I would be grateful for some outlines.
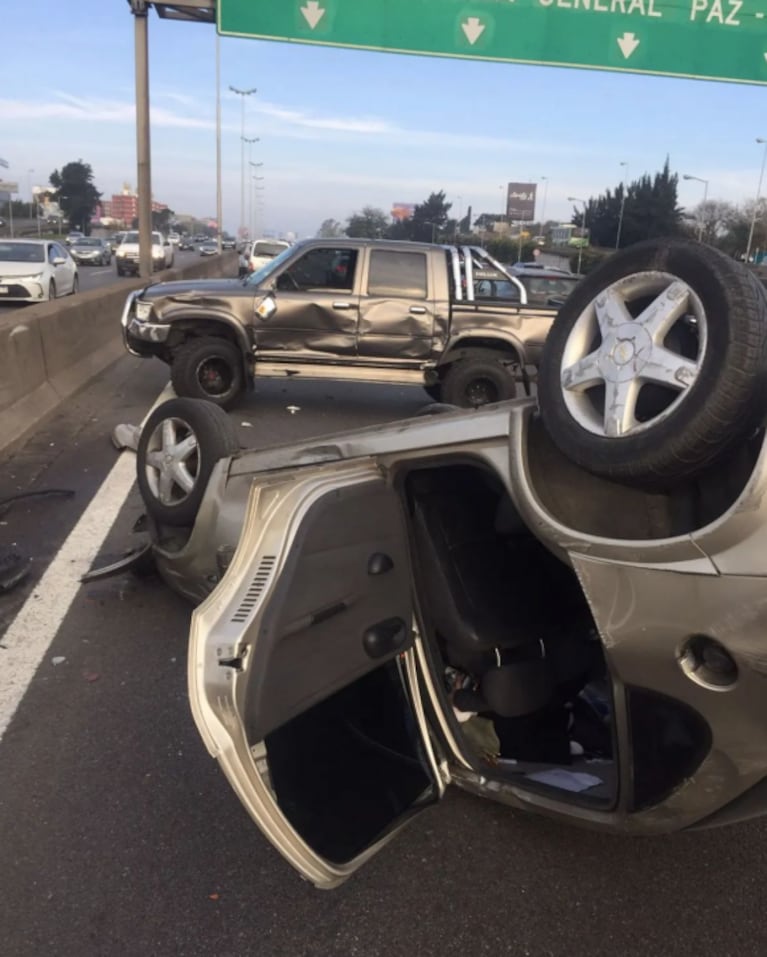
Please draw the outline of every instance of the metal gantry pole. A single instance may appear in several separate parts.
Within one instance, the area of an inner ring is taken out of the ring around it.
[[[749,264],[757,214],[765,168],[765,161],[767,161],[767,140],[757,137],[756,142],[760,144],[764,144],[763,156],[751,221],[746,252],[745,262]]]
[[[148,27],[149,3],[145,0],[130,0],[131,10],[134,16],[135,48],[136,120],[137,150],[137,179],[139,234],[139,273],[142,278],[150,278],[152,270],[152,223],[151,162],[149,94]]]
[[[215,56],[216,108],[216,209],[217,231],[217,249],[220,256],[222,250],[222,165],[221,142],[221,93],[220,70],[220,37],[216,31]]]

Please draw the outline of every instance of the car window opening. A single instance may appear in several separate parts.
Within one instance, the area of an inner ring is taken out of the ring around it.
[[[316,853],[336,864],[347,863],[384,836],[391,828],[436,799],[436,791],[412,717],[409,698],[397,659],[384,664],[268,734],[265,740],[271,785],[280,806],[291,824]]]
[[[474,767],[489,776],[511,781],[517,786],[550,792],[558,797],[603,808],[613,806],[618,794],[612,690],[601,642],[585,597],[573,570],[553,554],[529,531],[497,477],[481,468],[457,465],[415,471],[405,480],[418,592],[422,595],[426,634],[454,732]],[[681,742],[688,761],[654,747],[655,765],[637,769],[636,787],[651,801],[679,785],[691,765],[701,761],[707,748],[699,735],[691,734],[688,718],[671,709],[665,712],[664,735]],[[658,723],[644,715],[637,728],[649,728],[657,736]]]

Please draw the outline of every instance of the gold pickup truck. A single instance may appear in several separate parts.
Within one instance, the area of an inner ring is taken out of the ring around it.
[[[134,356],[158,357],[170,365],[172,382],[178,395],[208,399],[227,409],[257,377],[336,379],[422,386],[432,398],[463,407],[473,407],[515,397],[521,388],[528,392],[545,340],[562,298],[549,300],[528,292],[529,277],[513,275],[481,248],[356,239],[311,239],[290,247],[246,278],[158,283],[128,296],[122,318],[125,345]]]

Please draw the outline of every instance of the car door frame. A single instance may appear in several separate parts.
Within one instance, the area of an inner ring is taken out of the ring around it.
[[[265,319],[258,314],[254,321],[254,337],[259,357],[274,359],[291,359],[345,362],[353,362],[356,357],[359,319],[360,280],[363,260],[363,249],[358,244],[329,241],[320,245],[314,245],[303,251],[302,255],[287,261],[279,271],[270,276],[268,282],[277,306],[275,315]],[[351,290],[336,289],[329,287],[325,290],[289,290],[277,288],[280,277],[291,270],[304,257],[321,249],[347,250],[356,254],[356,264]],[[316,324],[296,325],[282,325],[286,310],[292,315],[303,310],[309,312],[313,307]],[[273,335],[272,330],[280,330],[280,336]],[[312,294],[315,299],[314,303],[309,301]]]
[[[301,875],[320,888],[331,888],[343,882],[397,834],[419,809],[413,810],[394,822],[381,836],[346,863],[331,862],[313,849],[288,820],[271,788],[265,738],[250,742],[246,726],[260,723],[255,687],[270,688],[269,663],[273,658],[259,659],[259,641],[267,641],[267,652],[289,638],[279,638],[268,625],[271,604],[293,583],[284,579],[302,541],[301,534],[318,503],[332,502],[340,491],[373,489],[395,498],[401,519],[402,550],[408,554],[408,539],[402,503],[397,491],[387,485],[372,461],[307,467],[297,479],[294,473],[273,476],[251,487],[240,541],[226,575],[213,593],[192,614],[188,674],[190,704],[197,728],[210,754],[217,758],[235,793],[269,841]],[[432,782],[434,800],[440,800],[449,780],[445,763],[438,756],[421,694],[416,653],[417,632],[413,625],[412,570],[405,568],[411,613],[409,646],[379,661],[399,661],[421,742],[424,763]],[[290,714],[291,702],[285,704],[272,685],[272,694]],[[343,682],[350,676],[348,658],[343,658]],[[274,559],[265,573],[263,564],[265,555]],[[296,640],[296,630],[288,632],[291,643]],[[257,715],[254,720],[249,709],[254,702]],[[371,658],[370,671],[380,666]],[[388,522],[387,535],[395,534]]]
[[[439,323],[437,285],[434,259],[429,249],[408,248],[398,249],[388,245],[372,243],[364,248],[364,260],[359,279],[359,313],[357,353],[361,359],[373,358],[410,361],[417,366],[432,356]],[[426,269],[426,297],[414,298],[407,296],[369,296],[368,291],[372,255],[380,252],[424,256]],[[375,310],[379,316],[371,315]]]
[[[52,260],[49,260],[52,270],[58,296],[71,293],[74,287],[74,277],[76,274],[76,266],[73,258],[66,247],[55,240],[50,240],[50,247],[53,259],[62,258],[66,261],[58,265],[54,265]],[[63,254],[59,257],[59,251]]]

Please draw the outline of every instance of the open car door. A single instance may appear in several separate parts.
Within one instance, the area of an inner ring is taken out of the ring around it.
[[[418,692],[413,644],[410,566],[402,504],[372,463],[339,463],[266,476],[252,488],[242,534],[233,561],[219,586],[193,614],[189,664],[190,699],[196,724],[211,754],[216,757],[243,804],[269,840],[300,873],[319,887],[329,888],[341,882],[377,850],[414,812],[438,800],[444,789]]]

